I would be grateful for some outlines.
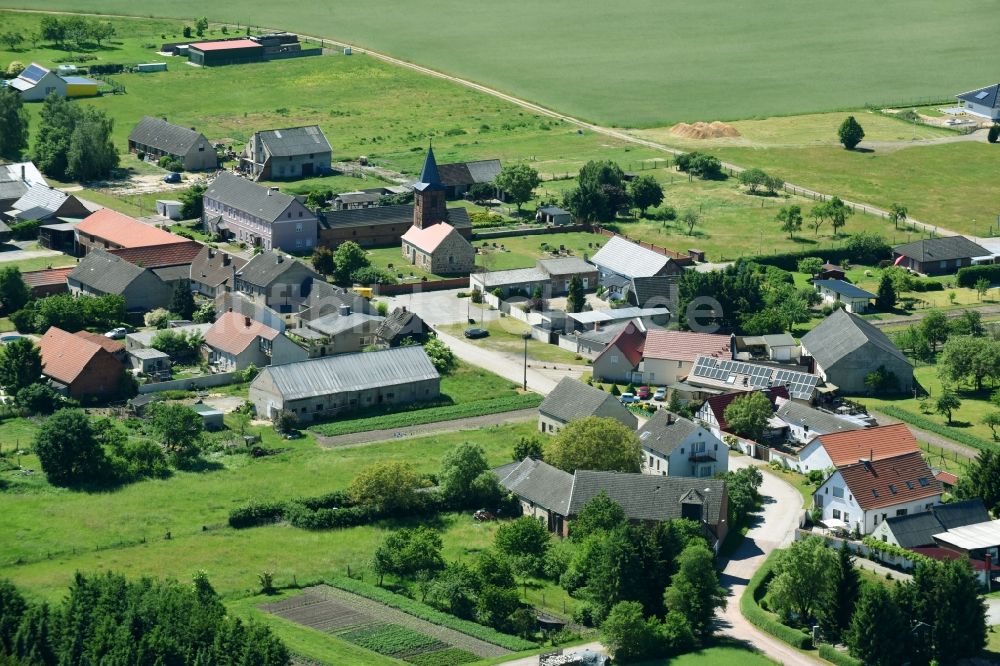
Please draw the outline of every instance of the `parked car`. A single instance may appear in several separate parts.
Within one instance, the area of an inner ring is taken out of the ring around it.
[[[657,401],[666,401],[666,387],[659,387],[653,395],[653,399]]]
[[[489,336],[489,331],[485,329],[476,327],[471,327],[464,330],[464,337],[471,339],[476,339],[483,338]]]
[[[648,400],[651,396],[650,386],[640,386],[637,390],[637,397],[641,400]]]
[[[630,404],[639,402],[639,398],[635,394],[627,392],[628,393],[623,393],[620,397],[620,402],[623,404]]]
[[[117,327],[105,333],[105,337],[117,340],[124,339],[128,332],[127,328],[123,327]]]
[[[163,177],[163,181],[166,183],[175,184],[181,182],[181,175],[176,172],[171,172]]]

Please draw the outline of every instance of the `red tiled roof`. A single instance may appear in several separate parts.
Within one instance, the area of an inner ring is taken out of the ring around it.
[[[43,366],[43,374],[64,384],[69,385],[75,381],[94,357],[104,348],[95,342],[75,335],[55,327],[50,327],[40,340],[39,345]]]
[[[104,208],[92,214],[79,223],[76,228],[77,233],[84,233],[107,241],[124,248],[146,247],[186,242],[184,238],[147,224],[108,208]]]
[[[858,462],[838,469],[857,503],[866,511],[902,504],[940,495],[943,490],[940,482],[935,477],[919,451],[862,463]]]
[[[189,48],[195,48],[202,51],[212,51],[236,48],[241,48],[258,47],[262,48],[260,44],[252,40],[246,39],[239,40],[217,41],[200,42],[189,44]]]
[[[432,253],[449,234],[456,230],[453,226],[447,223],[441,222],[422,229],[414,225],[404,233],[401,240],[410,243],[420,250],[427,253]]]
[[[215,349],[231,354],[237,355],[241,353],[259,337],[269,340],[273,340],[279,335],[278,331],[236,312],[227,312],[220,317],[206,333],[204,337],[206,344]]]
[[[599,358],[613,348],[617,348],[626,358],[633,367],[637,366],[642,359],[646,336],[634,323],[629,322],[597,357]]]
[[[820,435],[818,439],[830,457],[834,466],[839,467],[856,463],[862,458],[877,460],[919,451],[917,442],[906,425],[902,423],[872,428]]]
[[[21,274],[26,285],[31,288],[63,284],[65,284],[67,277],[76,267],[67,267],[26,272]]]
[[[967,557],[966,553],[962,553],[945,548],[939,547],[915,547],[907,550],[938,560],[955,560]],[[969,562],[973,569],[979,571],[986,571],[986,561],[975,559],[969,559]],[[1000,563],[993,563],[991,567],[993,571],[1000,571]]]
[[[730,357],[730,336],[713,334],[654,329],[647,332],[644,350],[644,358],[662,359],[693,362],[698,355],[707,355],[717,357]]]
[[[707,399],[706,402],[718,421],[720,430],[727,431],[728,425],[724,418],[725,409],[736,399],[747,395],[752,392],[738,392],[712,396]],[[776,386],[765,390],[764,393],[768,398],[771,403],[772,408],[776,408],[776,401],[778,398],[789,399],[789,395],[786,387],[782,386]]]
[[[203,247],[199,242],[191,240],[184,240],[171,244],[110,250],[108,251],[130,263],[147,268],[155,268],[191,264]]]
[[[120,341],[112,339],[104,335],[81,330],[75,333],[74,335],[99,345],[107,351],[112,354],[120,352],[124,350],[124,346]]]
[[[934,472],[934,476],[945,485],[949,485],[953,486],[957,484],[958,478],[955,474],[942,470],[938,470]]]

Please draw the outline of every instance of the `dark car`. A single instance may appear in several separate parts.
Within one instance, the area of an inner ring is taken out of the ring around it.
[[[176,184],[181,182],[181,175],[176,172],[171,172],[163,177],[163,181],[166,183]]]
[[[476,339],[483,338],[489,336],[489,331],[485,329],[476,327],[471,327],[464,330],[464,337],[471,339]]]

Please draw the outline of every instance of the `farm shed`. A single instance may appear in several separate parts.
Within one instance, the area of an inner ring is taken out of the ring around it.
[[[171,220],[181,220],[181,211],[183,207],[183,203],[175,200],[156,200],[156,210],[158,215],[165,217]]]
[[[96,80],[84,77],[71,76],[69,77],[64,77],[66,84],[66,96],[72,98],[90,97],[97,96],[99,88],[100,82]]]
[[[224,420],[224,413],[221,411],[209,405],[201,403],[191,405],[191,409],[201,416],[204,427],[208,431],[220,430],[225,427]]]
[[[167,71],[167,63],[163,62],[159,62],[157,63],[144,63],[136,65],[137,72],[144,73],[164,71]]]
[[[190,44],[188,48],[189,61],[195,65],[207,67],[259,62],[263,60],[264,51],[261,45],[249,39],[237,39],[233,40],[202,42]]]
[[[440,376],[422,346],[407,346],[372,352],[338,355],[265,368],[250,385],[249,396],[259,414],[272,418],[281,410],[294,411],[300,421],[310,421],[361,409],[389,405],[403,405],[437,399],[440,394]]]

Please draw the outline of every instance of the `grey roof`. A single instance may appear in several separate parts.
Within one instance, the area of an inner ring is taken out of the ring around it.
[[[75,281],[106,294],[122,294],[134,280],[138,278],[146,269],[140,267],[130,263],[121,258],[101,249],[95,249],[82,258],[76,268],[68,275],[67,280]]]
[[[480,183],[491,183],[501,171],[501,163],[499,159],[492,159],[479,161],[456,163],[437,165],[441,181],[446,185],[455,186],[465,186]]]
[[[556,206],[543,206],[536,211],[546,215],[554,216],[569,215],[570,212]]]
[[[28,191],[29,187],[27,183],[19,180],[14,180],[4,181],[0,180],[0,200],[16,200],[22,197]]]
[[[421,191],[432,189],[443,189],[444,186],[441,180],[432,146],[429,146],[421,172],[420,180],[413,185],[414,190]]]
[[[169,358],[169,354],[153,348],[141,348],[139,349],[129,350],[128,354],[138,359],[151,360],[156,359]]]
[[[790,400],[783,403],[776,411],[776,415],[787,423],[802,427],[807,427],[809,431],[818,435],[863,429],[861,425],[838,417],[833,415]]]
[[[148,347],[151,344],[152,340],[159,331],[155,330],[146,330],[127,334],[126,339],[144,347]],[[193,324],[176,327],[172,327],[170,330],[176,333],[190,335],[197,333],[203,337],[206,332],[213,326],[210,322],[205,324]],[[128,353],[133,353],[131,349]]]
[[[594,255],[591,260],[595,264],[617,274],[630,278],[651,276],[662,270],[668,262],[669,258],[618,236],[613,236]]]
[[[130,134],[128,140],[156,148],[172,155],[184,156],[204,137],[195,130],[173,124],[159,118],[145,116],[139,121]]]
[[[537,267],[531,267],[487,272],[476,274],[477,280],[481,280],[487,289],[494,287],[504,287],[502,286],[539,282],[545,282],[549,280],[549,275]]]
[[[725,520],[722,510],[725,487],[724,481],[718,479],[660,476],[641,474],[578,470],[575,475],[568,515],[577,515],[587,502],[603,492],[622,507],[630,520],[661,521],[682,518],[682,502],[700,503],[703,507],[702,518],[710,524],[717,524]]]
[[[279,251],[272,250],[268,252],[263,252],[252,257],[242,268],[237,271],[237,276],[244,281],[257,286],[266,287],[275,283],[288,271],[298,268],[305,268],[313,277],[315,281],[320,282],[324,279],[310,267]]]
[[[662,276],[638,277],[632,279],[631,290],[633,302],[639,307],[652,307],[658,304],[676,303],[678,275],[664,275]]]
[[[7,181],[23,181],[29,183],[47,184],[44,178],[34,163],[30,162],[23,162],[0,165],[0,180]]]
[[[599,329],[582,331],[577,335],[578,339],[596,343],[608,344],[617,337],[621,331],[634,322],[634,320],[626,320],[624,321],[614,322],[603,326]]]
[[[793,336],[788,333],[780,333],[778,334],[769,334],[757,336],[743,336],[737,339],[746,346],[765,346],[773,348],[775,347],[796,346],[796,342]]]
[[[19,211],[20,219],[34,219],[41,220],[54,216],[69,196],[63,192],[45,185],[31,183],[27,191],[12,205],[12,209]]]
[[[501,484],[511,492],[539,506],[565,516],[569,515],[569,506],[574,479],[573,475],[541,461],[526,458],[519,463],[504,466],[495,470]]]
[[[354,330],[362,331],[365,324],[372,322],[380,322],[384,319],[379,316],[356,312],[350,314],[342,315],[335,313],[325,315],[311,321],[307,324],[308,328],[328,336],[334,336],[347,331]]]
[[[266,367],[258,378],[254,380],[253,385],[260,384],[268,375],[284,400],[294,400],[312,397],[438,379],[439,375],[422,346],[407,346],[378,351],[346,354]]]
[[[883,332],[858,316],[839,308],[805,335],[801,340],[803,349],[816,359],[820,366],[827,370],[842,359],[865,345],[872,345],[883,354],[892,356],[905,363],[909,362],[905,355],[899,350]]]
[[[597,271],[597,267],[590,263],[579,257],[563,257],[565,258],[544,259],[538,260],[537,265],[550,276],[558,276],[575,275],[585,273],[593,273]]]
[[[991,519],[981,499],[976,498],[968,500],[933,506],[930,511],[886,518],[887,527],[892,533],[902,548],[911,548],[935,545],[933,535],[949,530],[990,521]]]
[[[273,223],[294,201],[294,197],[257,184],[240,176],[227,172],[222,172],[208,187],[204,196],[241,211]]]
[[[991,254],[989,250],[962,236],[949,236],[915,241],[895,247],[893,252],[898,255],[906,256],[922,263],[927,262],[950,260],[987,256]]]
[[[214,287],[231,281],[235,272],[245,266],[247,259],[211,247],[205,246],[193,260],[190,267],[190,278],[194,281]]]
[[[375,332],[377,338],[390,342],[402,334],[419,336],[424,334],[425,328],[423,320],[413,312],[401,307],[397,307],[381,322]]]
[[[974,498],[966,500],[933,506],[932,511],[946,530],[990,521],[991,518],[981,498]]]
[[[381,225],[402,225],[401,233],[408,229],[413,223],[413,204],[407,204],[322,212],[320,216],[320,226],[329,229],[339,228],[366,227]],[[462,207],[448,208],[448,222],[457,229],[471,228],[471,221],[466,208]]]
[[[152,268],[152,272],[165,282],[173,282],[190,279],[190,265],[176,265],[171,266]]]
[[[545,398],[539,407],[539,412],[564,422],[593,415],[609,401],[616,403],[620,409],[627,411],[614,396],[601,390],[569,377],[564,377],[557,385]]]
[[[1000,107],[1000,84],[994,84],[989,86],[957,95],[955,96],[959,99],[992,108]]]
[[[664,409],[660,409],[638,431],[641,446],[663,455],[668,456],[685,440],[691,435],[698,431],[701,427],[688,419],[674,415]]]
[[[828,279],[826,280],[818,280],[814,281],[814,286],[825,288],[839,295],[845,296],[849,298],[860,298],[871,299],[876,297],[876,295],[843,280]]]
[[[285,157],[328,152],[332,152],[332,148],[321,129],[315,125],[277,129],[261,131],[257,133],[262,143],[269,154],[274,157]]]
[[[350,306],[353,312],[360,312],[370,314],[376,312],[369,300],[355,293],[323,281],[316,280],[313,284],[299,315],[300,319],[304,321],[310,321],[331,313],[339,312],[340,306],[345,305]]]

